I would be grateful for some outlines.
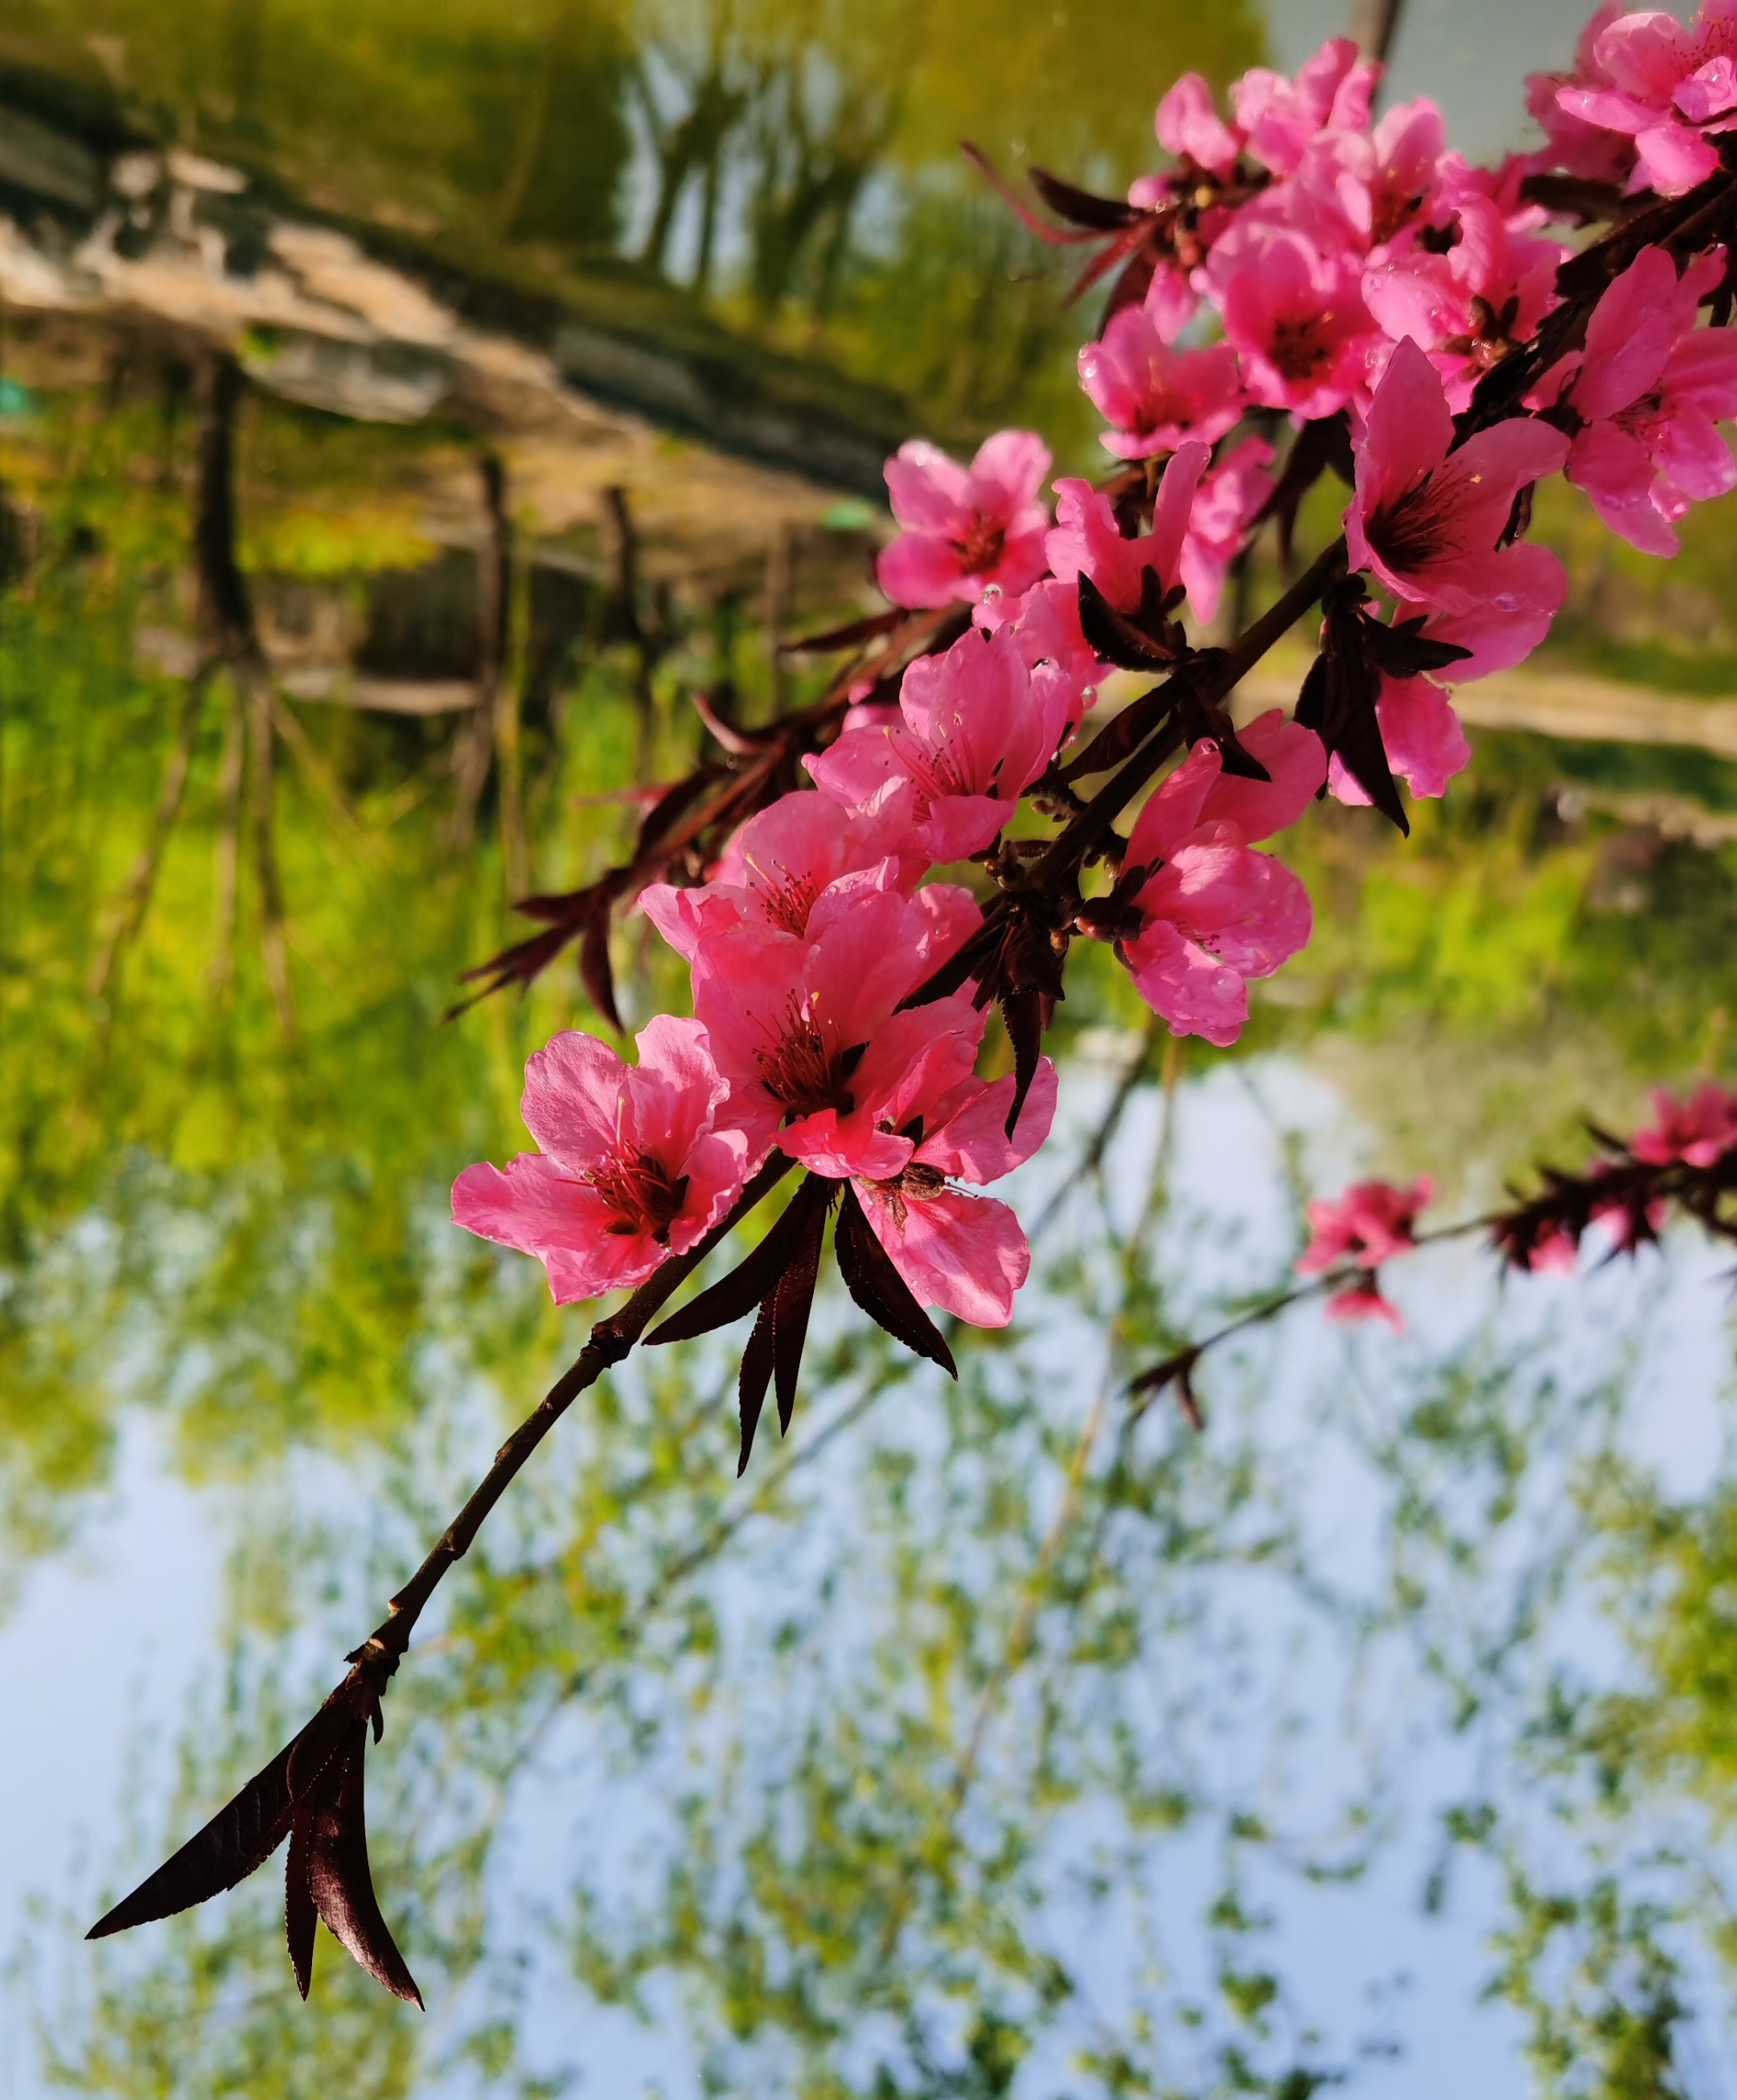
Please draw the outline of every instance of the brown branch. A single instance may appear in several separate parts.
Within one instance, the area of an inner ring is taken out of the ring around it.
[[[188,682],[179,734],[166,761],[149,833],[117,906],[114,924],[91,974],[89,990],[93,999],[102,999],[114,977],[122,955],[137,938],[144,925],[164,855],[179,816],[213,666],[202,663]]]

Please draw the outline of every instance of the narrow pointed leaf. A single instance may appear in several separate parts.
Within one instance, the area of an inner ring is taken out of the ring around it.
[[[307,1882],[312,1819],[306,1811],[293,1820],[285,1873],[285,1930],[287,1943],[300,1996],[305,2002],[310,1994],[318,1915]]]
[[[86,1938],[96,1939],[179,1912],[232,1888],[263,1864],[289,1834],[296,1791],[311,1786],[336,1749],[350,1714],[342,1696],[347,1681],[301,1732],[215,1815],[165,1863],[91,1928]]]
[[[829,1185],[819,1177],[809,1176],[760,1243],[735,1270],[701,1293],[645,1338],[647,1347],[688,1339],[739,1319],[767,1297],[776,1286],[804,1231],[811,1207],[826,1198]]]
[[[801,1362],[823,1250],[826,1221],[837,1183],[824,1182],[825,1200],[812,1207],[808,1222],[776,1287],[771,1301],[777,1399],[781,1434],[788,1434],[797,1393]]]
[[[586,923],[581,948],[580,970],[584,986],[594,1006],[619,1034],[622,1026],[616,1005],[609,945],[611,899],[606,890],[594,902]]]
[[[739,1372],[739,1399],[740,1434],[738,1478],[745,1474],[775,1364],[776,1344],[774,1316],[770,1301],[761,1308],[744,1352]]]
[[[999,171],[983,151],[968,140],[961,140],[961,150],[1026,227],[1049,245],[1074,245],[1094,237],[1087,232],[1054,227],[1039,215]]]
[[[1117,277],[1108,296],[1098,332],[1100,340],[1115,316],[1125,309],[1143,304],[1156,275],[1159,258],[1157,240],[1149,238],[1135,249]]]
[[[780,653],[827,653],[853,648],[894,631],[911,615],[904,607],[895,607],[886,611],[873,615],[818,634],[780,642]]]
[[[1087,192],[1039,166],[1030,170],[1032,185],[1052,210],[1076,225],[1101,232],[1118,232],[1137,222],[1143,215],[1139,209],[1122,200],[1105,197]]]
[[[945,1340],[891,1260],[865,1217],[853,1185],[846,1183],[843,1189],[834,1248],[840,1272],[854,1300],[877,1324],[915,1354],[935,1363],[957,1379],[957,1365]]]
[[[632,858],[636,862],[643,859],[671,827],[707,789],[723,776],[723,768],[712,765],[701,765],[683,779],[671,784],[644,814],[635,842]]]
[[[1082,572],[1077,580],[1080,620],[1083,637],[1098,658],[1123,668],[1148,671],[1167,665],[1174,660],[1174,652],[1165,642],[1147,632],[1144,627],[1113,607],[1091,578]]]
[[[1028,990],[1004,993],[999,1004],[1014,1054],[1015,1088],[1005,1127],[1008,1137],[1011,1140],[1039,1065],[1045,1017],[1042,993]]]
[[[1153,688],[1135,699],[1093,738],[1082,751],[1063,768],[1061,777],[1066,783],[1112,770],[1123,762],[1174,711],[1178,690],[1169,683]]]
[[[394,1995],[422,2008],[422,1997],[380,1912],[373,1886],[367,1852],[364,1782],[367,1723],[358,1717],[340,1753],[322,1774],[311,1807],[307,1885],[313,1904],[328,1928],[364,1969]]]

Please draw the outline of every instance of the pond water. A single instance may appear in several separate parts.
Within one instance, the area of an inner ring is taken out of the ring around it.
[[[768,660],[764,537],[727,573],[665,560],[625,602],[590,528],[558,531],[524,498],[506,671],[522,704],[521,799],[492,787],[456,822],[457,716],[333,705],[309,665],[427,695],[476,673],[475,435],[453,421],[365,426],[250,395],[237,429],[241,549],[284,681],[267,865],[241,699],[181,675],[196,431],[176,360],[129,340],[54,338],[7,314],[0,430],[0,2093],[283,2094],[1188,2095],[1727,2096],[1734,2076],[1731,1648],[1737,1544],[1727,1277],[1692,1236],[1635,1263],[1505,1286],[1473,1242],[1434,1248],[1392,1278],[1408,1331],[1345,1331],[1306,1304],[1209,1360],[1202,1431],[1125,1400],[1132,1373],[1287,1277],[1306,1199],[1367,1171],[1435,1176],[1443,1216],[1470,1216],[1540,1157],[1579,1162],[1585,1114],[1621,1128],[1655,1083],[1730,1070],[1737,982],[1737,774],[1699,752],[1481,734],[1473,769],[1404,844],[1329,804],[1287,838],[1321,923],[1229,1056],[1157,1038],[1113,970],[1083,970],[1063,1012],[1061,1131],[1014,1189],[1037,1260],[1014,1329],[964,1347],[957,1387],[882,1347],[839,1291],[822,1297],[796,1421],[736,1484],[732,1354],[696,1343],[629,1366],[574,1409],[441,1595],[394,1688],[371,1772],[377,1882],[431,2010],[387,2001],[323,1939],[309,2008],[290,1979],[275,1867],[196,1915],[91,1948],[84,1928],[274,1749],[584,1331],[527,1270],[449,1225],[453,1175],[517,1149],[523,1059],[559,1026],[596,1025],[571,964],[443,1024],[461,973],[519,932],[510,895],[571,885],[619,856],[639,784],[679,771],[699,739],[687,693],[727,681],[749,720],[804,683]],[[1020,412],[1082,445],[1060,289],[955,173],[959,133],[1107,182],[1142,163],[1154,94],[1178,68],[1300,57],[1338,10],[852,7],[272,7],[13,0],[0,60],[128,97],[298,192],[559,294],[609,268],[666,279],[752,339],[895,385],[935,426]],[[1554,667],[1698,694],[1737,693],[1726,601],[1737,522],[1708,505],[1670,577],[1597,546],[1569,507],[1542,519],[1576,576]],[[1472,151],[1506,135],[1489,81],[1563,51],[1577,11],[1412,0],[1394,92],[1438,92]],[[815,627],[857,608],[863,518],[810,529],[773,615]],[[634,920],[614,948],[630,1021],[677,989]]]

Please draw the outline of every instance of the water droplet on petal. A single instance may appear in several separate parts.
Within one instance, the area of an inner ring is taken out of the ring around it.
[[[982,593],[982,602],[988,603],[997,603],[1003,596],[1003,587],[992,582],[985,585]]]
[[[1094,704],[1098,695],[1098,687],[1094,684],[1086,684],[1082,687],[1081,696],[1083,702],[1088,707]]]

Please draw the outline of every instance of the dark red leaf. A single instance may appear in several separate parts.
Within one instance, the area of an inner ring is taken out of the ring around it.
[[[612,902],[607,889],[601,890],[593,904],[586,922],[580,952],[580,970],[582,981],[594,1004],[618,1033],[623,1030],[615,1002],[609,944]]]
[[[957,1365],[944,1339],[918,1302],[877,1237],[864,1215],[853,1185],[846,1182],[842,1190],[834,1249],[841,1274],[855,1302],[882,1328],[913,1353],[935,1363],[957,1379]]]
[[[633,851],[633,862],[643,861],[657,845],[675,819],[684,814],[708,788],[723,777],[724,770],[719,765],[703,763],[684,778],[670,785],[643,816]]]
[[[1369,654],[1366,638],[1371,624],[1361,615],[1362,586],[1353,578],[1346,586],[1328,594],[1319,654],[1305,680],[1295,719],[1319,733],[1329,754],[1337,753],[1378,810],[1408,836],[1409,823],[1390,770],[1376,712],[1381,686],[1381,672]]]
[[[1129,757],[1174,712],[1179,688],[1169,682],[1144,693],[1123,709],[1063,770],[1061,778],[1066,783],[1115,768]]]
[[[745,1472],[766,1394],[773,1373],[776,1355],[775,1317],[771,1300],[762,1307],[744,1352],[739,1374],[739,1398],[740,1433],[738,1478]]]
[[[1447,668],[1471,655],[1468,648],[1430,638],[1423,634],[1424,615],[1390,626],[1374,620],[1364,620],[1364,645],[1379,668],[1395,678],[1405,678]]]
[[[823,1250],[826,1221],[838,1184],[811,1179],[824,1189],[824,1200],[812,1206],[802,1233],[775,1289],[770,1304],[772,1319],[777,1397],[781,1434],[788,1434],[797,1393],[800,1366]]]
[[[1045,1017],[1044,994],[1034,990],[1004,992],[999,1003],[1015,1059],[1015,1089],[1006,1125],[1006,1134],[1011,1140],[1039,1065]]]
[[[971,142],[961,140],[961,151],[1030,232],[1050,245],[1072,245],[1093,238],[1092,233],[1055,227],[1040,217],[1005,178],[1001,176],[987,156]]]
[[[740,1318],[770,1295],[798,1247],[813,1214],[829,1203],[833,1185],[820,1176],[809,1175],[758,1246],[737,1268],[663,1322],[646,1338],[646,1347],[692,1339]]]
[[[534,894],[515,902],[511,908],[519,915],[553,924],[577,923],[583,915],[591,892],[589,886],[571,893]],[[490,966],[484,964],[469,974],[478,974]]]
[[[895,630],[911,615],[904,607],[895,607],[886,611],[875,614],[816,635],[783,642],[779,644],[781,653],[826,653],[854,648]]]
[[[1175,659],[1176,651],[1167,633],[1155,635],[1111,605],[1092,579],[1082,572],[1078,579],[1079,614],[1083,637],[1098,659],[1123,668],[1149,671],[1169,665]]]
[[[307,1878],[312,1904],[330,1931],[366,1971],[393,1994],[422,2008],[420,1993],[379,1911],[372,1882],[366,1843],[364,1780],[367,1727],[358,1717],[339,1753],[320,1776],[312,1804]]]
[[[347,1679],[303,1729],[201,1829],[89,1930],[88,1939],[97,1939],[192,1908],[235,1886],[263,1864],[289,1833],[295,1801],[311,1789],[338,1749],[353,1714],[352,1680]]]
[[[1348,417],[1343,412],[1305,424],[1292,445],[1279,478],[1253,523],[1257,526],[1270,517],[1276,520],[1281,562],[1288,569],[1291,562],[1296,520],[1303,499],[1325,473],[1331,470],[1350,488],[1355,482],[1355,462],[1350,446]]]
[[[308,1863],[311,1838],[311,1811],[305,1810],[293,1820],[285,1874],[285,1930],[287,1943],[300,1996],[305,2002],[311,1987],[318,1916],[308,1885]]]
[[[1100,232],[1117,232],[1138,222],[1146,214],[1123,200],[1103,197],[1085,190],[1038,166],[1029,170],[1032,184],[1045,203],[1072,224]]]
[[[1107,298],[1098,330],[1099,340],[1119,311],[1143,304],[1156,274],[1159,257],[1157,240],[1149,238],[1134,250],[1117,277]]]

